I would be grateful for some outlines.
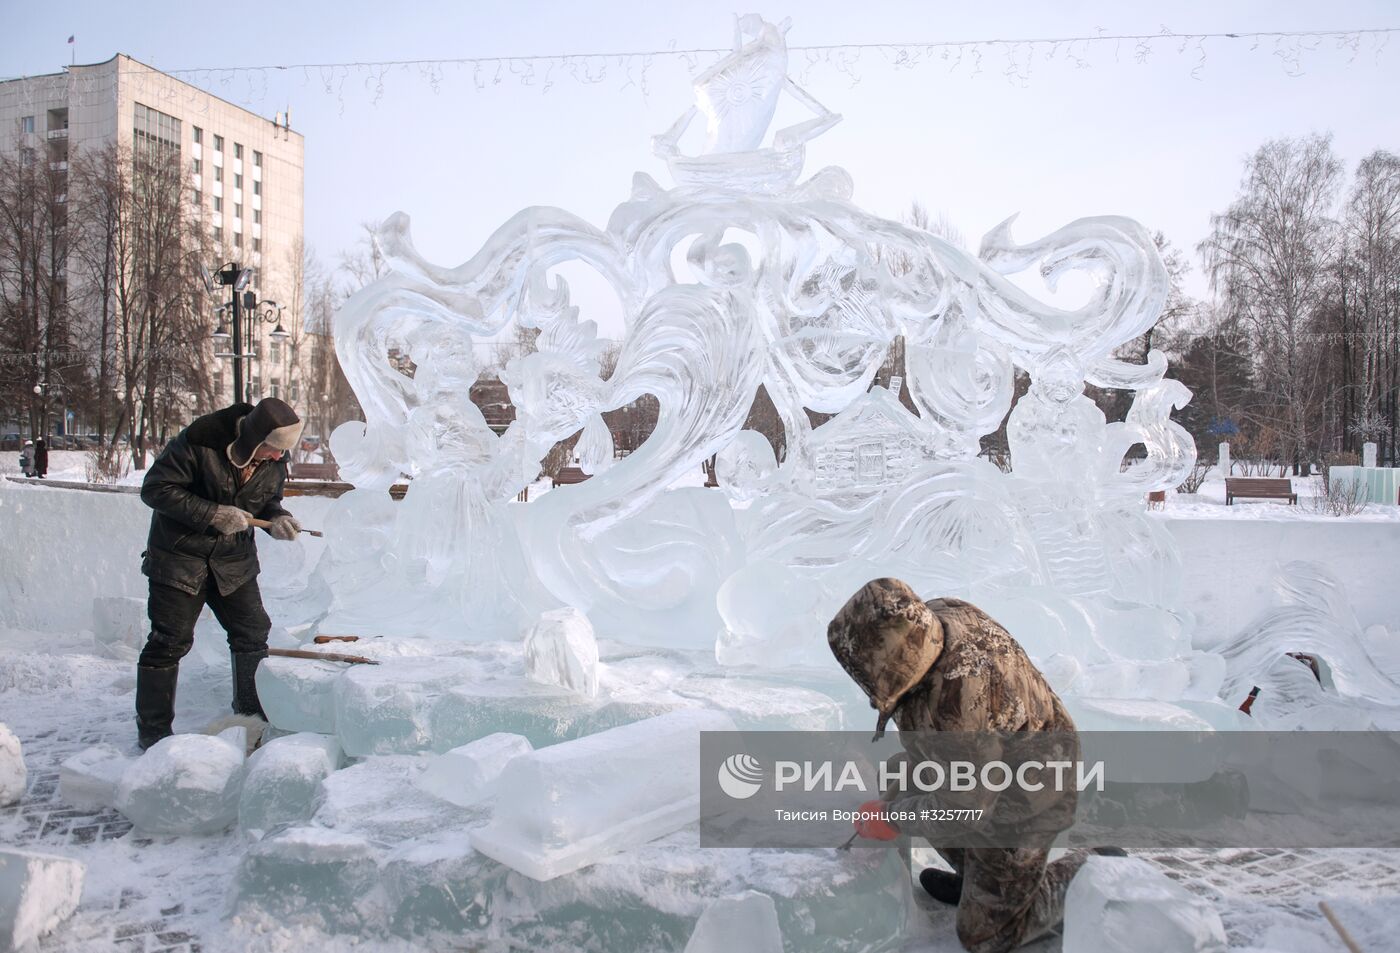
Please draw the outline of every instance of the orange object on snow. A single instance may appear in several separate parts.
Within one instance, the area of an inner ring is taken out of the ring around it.
[[[895,840],[899,835],[898,829],[886,819],[889,807],[886,802],[879,800],[871,800],[862,804],[858,810],[858,816],[854,823],[858,835],[863,838],[882,841]]]

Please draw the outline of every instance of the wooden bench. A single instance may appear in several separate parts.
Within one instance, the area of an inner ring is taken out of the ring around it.
[[[293,480],[301,480],[335,482],[339,480],[338,467],[333,463],[294,463],[290,465],[289,478]]]
[[[562,485],[572,485],[580,483],[590,478],[581,468],[574,466],[561,468],[552,479],[552,487],[558,487]]]
[[[1286,500],[1294,506],[1297,502],[1297,495],[1292,489],[1290,480],[1286,478],[1226,478],[1226,503],[1231,506],[1235,497]]]

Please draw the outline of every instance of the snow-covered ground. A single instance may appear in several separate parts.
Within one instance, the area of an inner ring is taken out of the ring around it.
[[[467,949],[449,935],[409,941],[327,933],[257,915],[230,916],[236,872],[250,840],[237,829],[217,835],[170,837],[144,836],[113,810],[85,811],[68,808],[57,795],[57,766],[72,754],[102,741],[132,751],[135,646],[93,637],[92,604],[97,596],[143,596],[139,563],[148,513],[134,494],[101,494],[5,482],[0,491],[0,722],[9,726],[25,745],[29,790],[18,806],[0,809],[0,843],[73,857],[88,865],[82,907],[41,949],[54,951],[107,950],[372,950]],[[1160,514],[1183,552],[1186,591],[1205,627],[1229,632],[1267,601],[1272,566],[1294,558],[1320,559],[1345,580],[1360,622],[1400,630],[1400,601],[1393,596],[1394,570],[1400,559],[1400,510],[1373,506],[1357,517],[1320,516],[1305,503],[1316,491],[1315,480],[1298,480],[1300,507],[1260,501],[1224,506],[1223,482],[1209,481],[1195,498],[1174,495]],[[1281,851],[1150,850],[1134,852],[1218,907],[1234,949],[1291,953],[1330,953],[1343,948],[1316,903],[1325,898],[1366,953],[1391,950],[1400,920],[1400,851],[1357,849]],[[195,730],[228,712],[229,668],[215,650],[192,653],[182,669],[177,705],[177,729]],[[905,953],[957,951],[952,913],[916,893]],[[291,545],[261,540],[265,578],[288,586],[304,580],[323,544],[306,537]],[[288,502],[306,526],[318,526],[330,501],[303,497]],[[50,478],[80,479],[83,454],[61,452]],[[1031,949],[1058,950],[1053,938]]]
[[[54,450],[49,452],[49,468],[45,479],[63,481],[84,482],[88,480],[88,468],[93,458],[89,451],[65,450]],[[8,451],[0,454],[0,478],[13,476],[17,477],[22,475],[18,452]],[[146,471],[129,469],[130,460],[128,456],[127,461],[127,472],[116,482],[121,485],[139,485]],[[148,454],[147,461],[152,458]]]

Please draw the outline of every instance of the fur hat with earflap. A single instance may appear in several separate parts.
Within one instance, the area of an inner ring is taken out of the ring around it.
[[[921,681],[941,655],[944,644],[943,626],[935,615],[906,583],[892,578],[881,578],[866,584],[839,611],[828,626],[828,643],[838,662],[867,695],[872,706],[879,712],[875,740],[882,737],[888,721],[906,693]]]
[[[238,421],[236,439],[227,449],[230,461],[239,468],[249,466],[257,450],[264,444],[284,452],[290,451],[296,446],[305,425],[290,406],[278,398],[264,398],[245,416]]]

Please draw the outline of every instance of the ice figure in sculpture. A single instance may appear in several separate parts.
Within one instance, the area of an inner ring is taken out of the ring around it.
[[[1104,539],[1095,526],[1095,490],[1106,428],[1105,415],[1083,392],[1084,371],[1072,354],[1058,346],[1034,369],[1029,391],[1016,405],[1008,422],[1007,435],[1017,480],[1026,484],[1023,512],[1034,537],[1044,583],[1068,595],[1090,595],[1107,592],[1111,586]]]
[[[853,204],[851,177],[832,167],[801,180],[805,143],[840,120],[787,77],[786,25],[739,19],[735,51],[695,78],[694,103],[655,144],[677,183],[669,190],[642,173],[602,230],[556,208],[527,208],[500,227],[473,258],[450,269],[425,260],[412,245],[406,215],[393,215],[378,232],[389,273],[350,299],[336,318],[338,354],[367,418],[337,429],[332,448],[358,493],[412,476],[406,501],[390,512],[365,500],[338,509],[342,522],[364,507],[383,526],[362,566],[344,552],[327,557],[326,586],[362,629],[384,629],[471,638],[500,638],[508,623],[564,606],[583,611],[601,639],[714,649],[722,662],[762,666],[831,665],[822,637],[827,619],[855,588],[877,575],[899,575],[926,592],[985,600],[1010,628],[1040,633],[1033,655],[1067,654],[1087,669],[1077,685],[1110,685],[1115,659],[1171,660],[1190,652],[1191,617],[1176,604],[1180,563],[1165,531],[1142,511],[1145,491],[1174,487],[1195,456],[1192,441],[1169,417],[1190,398],[1156,351],[1142,365],[1116,361],[1114,351],[1154,324],[1167,291],[1166,271],[1147,231],[1123,217],[1083,218],[1026,245],[1012,241],[1009,219],[986,236],[977,255],[921,228],[877,218]],[[501,370],[517,419],[498,436],[470,403],[474,346],[515,325],[539,329],[537,348]],[[554,269],[569,261],[591,269],[614,291],[626,327],[615,369],[604,379],[596,327]],[[576,434],[586,481],[516,504],[555,442]],[[615,460],[604,415],[645,395],[660,404],[656,429],[632,454]],[[1050,286],[1074,270],[1095,278],[1095,289],[1078,308],[1057,309],[1024,290],[1007,276],[1037,266]],[[1110,424],[1083,393],[1086,382],[1135,394],[1128,420]],[[744,425],[761,386],[784,428],[780,450]],[[1011,474],[978,458],[979,442],[1010,413]],[[898,338],[906,352],[903,386],[871,387]],[[814,118],[769,133],[780,97],[789,95]],[[673,486],[716,456],[721,490]],[[703,115],[708,133],[699,155],[682,152],[684,130]],[[1029,373],[1032,390],[1012,409],[1016,369]],[[395,347],[419,366],[410,380],[388,358]],[[1147,458],[1124,471],[1124,454],[1141,443]],[[808,411],[836,416],[817,428]]]

